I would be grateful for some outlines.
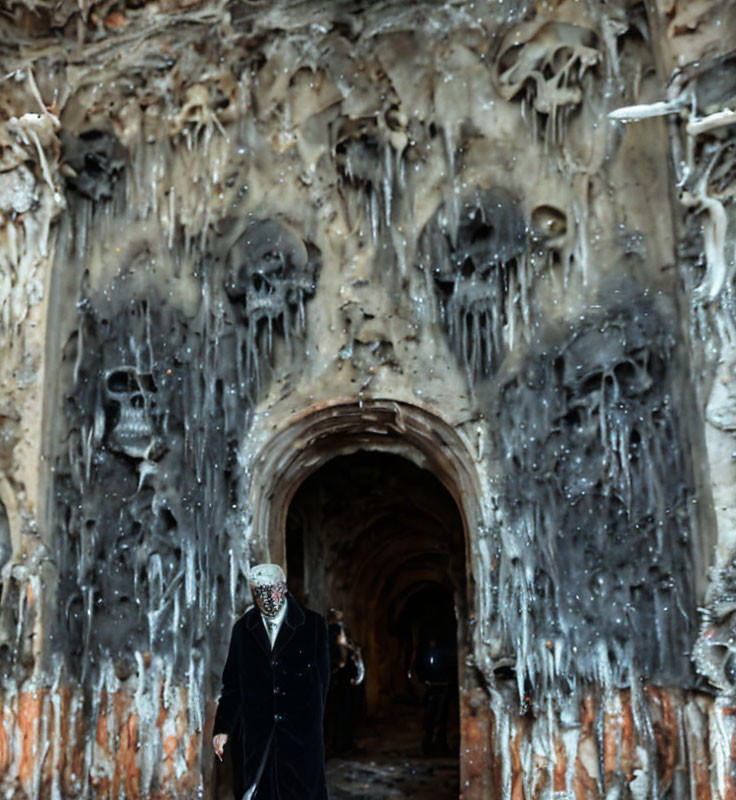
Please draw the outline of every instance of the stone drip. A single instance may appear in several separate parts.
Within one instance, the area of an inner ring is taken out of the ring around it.
[[[736,12],[727,0],[378,3],[209,0],[11,0],[0,15],[0,600],[0,786],[13,798],[212,796],[212,761],[208,739],[230,627],[249,602],[245,574],[261,558],[288,562],[286,527],[290,503],[311,475],[338,457],[373,450],[410,461],[442,484],[453,519],[432,546],[447,556],[446,585],[454,593],[461,661],[461,787],[464,798],[734,797],[736,740],[735,342]],[[310,564],[319,570],[340,545],[335,533]]]

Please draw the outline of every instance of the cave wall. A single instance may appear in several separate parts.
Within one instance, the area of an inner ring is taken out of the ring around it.
[[[726,0],[636,2],[378,3],[223,2],[39,2],[7,2],[0,16],[0,209],[3,213],[0,282],[0,560],[2,568],[3,700],[0,716],[0,779],[11,796],[189,796],[209,786],[208,731],[231,621],[245,608],[247,564],[269,556],[269,534],[254,523],[253,501],[262,447],[312,408],[385,399],[421,409],[456,430],[477,476],[479,516],[466,532],[473,685],[464,698],[467,796],[672,792],[725,798],[734,791],[734,459],[734,62],[735,12]]]

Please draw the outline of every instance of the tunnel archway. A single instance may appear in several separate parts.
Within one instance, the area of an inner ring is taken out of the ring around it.
[[[456,647],[462,648],[465,637],[456,642],[459,629],[464,632],[467,616],[463,522],[454,499],[431,471],[417,466],[405,457],[389,453],[363,450],[333,458],[304,480],[290,503],[286,529],[286,563],[292,589],[304,603],[325,613],[331,607],[340,608],[354,639],[362,645],[367,672],[366,695],[368,714],[386,712],[397,700],[417,695],[417,681],[407,677],[420,639],[430,635],[435,622],[435,636],[451,627]]]
[[[476,533],[484,524],[481,509],[481,487],[475,459],[466,440],[442,418],[420,407],[390,399],[369,399],[356,402],[337,401],[312,407],[294,416],[283,426],[272,432],[249,469],[253,515],[251,524],[258,533],[252,558],[278,562],[287,568],[287,521],[294,497],[303,483],[323,466],[338,458],[362,452],[395,455],[432,474],[453,502],[461,533],[461,544],[458,549],[464,581],[443,581],[453,595],[453,604],[466,612],[458,617],[457,638],[460,734],[460,779],[464,797],[472,800],[489,796],[490,784],[482,768],[490,757],[489,731],[493,720],[480,671],[472,665],[472,640],[481,633],[472,623],[476,615],[476,605],[483,602],[477,593],[474,566],[480,566],[482,559],[471,559],[471,553],[477,552]],[[290,583],[304,581],[308,562],[302,553],[302,576],[293,563]],[[378,692],[373,702],[380,706],[381,698]],[[436,575],[425,578],[435,583]],[[298,503],[294,518],[299,519]],[[412,593],[407,586],[407,599]]]

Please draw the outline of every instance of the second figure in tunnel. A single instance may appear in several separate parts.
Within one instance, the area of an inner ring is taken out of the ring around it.
[[[355,747],[354,737],[355,727],[365,711],[365,669],[360,646],[352,638],[344,620],[344,614],[341,609],[331,608],[327,614],[330,654],[331,678],[325,714],[325,738],[328,757],[341,755]]]
[[[457,662],[454,623],[450,615],[423,619],[414,634],[415,638],[410,663],[410,678],[414,675],[425,685],[424,701],[422,752],[426,756],[449,755],[452,751],[448,743],[447,734],[448,717],[452,688],[457,685]]]
[[[225,744],[229,746],[233,769],[233,790],[236,799],[275,800],[325,800],[327,796],[323,726],[323,720],[330,675],[328,633],[325,619],[316,612],[303,608],[287,590],[285,575],[277,564],[263,564],[253,568],[249,574],[250,589],[256,605],[235,623],[223,675],[223,683],[213,731],[215,751],[221,758]]]

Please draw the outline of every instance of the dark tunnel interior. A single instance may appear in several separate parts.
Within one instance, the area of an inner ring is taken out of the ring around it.
[[[460,512],[450,493],[431,472],[396,454],[363,450],[334,458],[310,475],[298,488],[289,507],[286,529],[287,571],[290,589],[301,602],[323,613],[339,608],[350,638],[361,647],[366,676],[364,689],[351,703],[357,731],[364,722],[383,721],[388,730],[399,714],[412,714],[420,732],[427,684],[437,676],[428,673],[424,662],[445,665],[441,683],[449,678],[447,730],[453,752],[457,753],[458,721],[458,654],[464,650],[466,609],[464,529]]]
[[[295,490],[286,515],[286,564],[289,589],[301,603],[329,617],[331,609],[340,609],[348,639],[360,647],[366,677],[360,688],[340,687],[340,677],[333,672],[325,717],[326,752],[329,764],[352,764],[351,758],[368,759],[378,770],[385,761],[388,776],[396,759],[411,758],[414,764],[428,756],[441,756],[440,773],[446,777],[444,787],[431,790],[434,798],[456,797],[460,742],[459,697],[468,646],[465,541],[463,521],[457,503],[439,479],[430,471],[401,456],[381,451],[359,450],[349,455],[337,455],[313,472]],[[230,767],[228,759],[217,764],[214,794],[216,798],[230,798]],[[425,742],[425,717],[428,707],[433,721],[434,741]],[[331,796],[342,797],[333,771],[327,770]],[[428,771],[437,770],[437,759],[427,759]],[[438,661],[445,670],[440,676],[433,672]]]

